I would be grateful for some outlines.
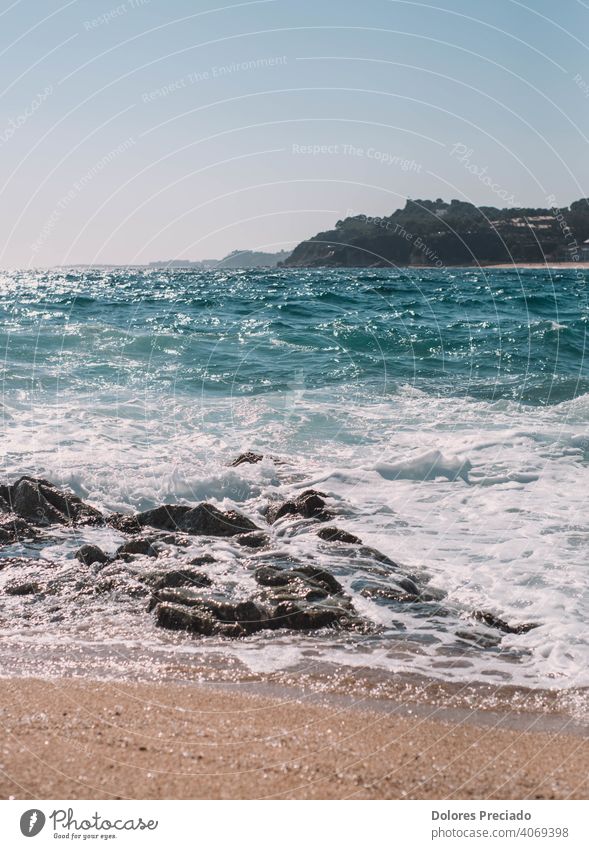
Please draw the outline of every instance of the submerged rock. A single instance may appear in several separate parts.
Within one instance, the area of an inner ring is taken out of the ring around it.
[[[256,464],[262,460],[263,460],[263,455],[250,451],[241,454],[230,463],[230,466],[236,467],[242,464]]]
[[[7,595],[18,596],[29,595],[38,593],[40,590],[40,585],[34,581],[28,581],[22,582],[14,581],[5,585],[4,591]]]
[[[161,627],[173,630],[185,630],[194,632],[205,635],[211,635],[215,629],[215,620],[205,611],[197,611],[182,604],[164,602],[157,605],[155,612],[156,624]]]
[[[175,569],[162,573],[155,573],[151,578],[154,584],[154,589],[174,588],[183,586],[202,587],[207,587],[211,585],[211,579],[204,573],[188,567],[183,569]]]
[[[245,516],[233,510],[225,512],[220,510],[213,505],[205,502],[200,504],[193,508],[181,505],[166,505],[137,514],[136,518],[140,525],[155,527],[163,530],[174,531],[182,531],[189,534],[224,537],[231,537],[251,531],[259,531],[258,527]]]
[[[255,524],[243,515],[233,510],[225,512],[219,510],[211,504],[203,503],[191,510],[185,515],[182,525],[183,529],[192,534],[227,537],[234,536],[246,532],[259,530]]]
[[[184,535],[175,533],[160,533],[154,541],[156,541],[168,545],[179,547],[188,547],[192,544],[190,538]]]
[[[346,611],[342,619],[342,610],[336,607],[313,605],[302,606],[300,602],[290,601],[284,601],[279,603],[275,609],[273,619],[273,628],[288,628],[296,630],[309,630],[346,624],[348,611]]]
[[[140,513],[133,517],[140,528],[147,526],[153,527],[167,531],[178,531],[181,527],[181,523],[186,513],[190,511],[190,507],[182,505],[163,505]]]
[[[362,544],[362,540],[354,535],[336,527],[325,527],[318,530],[317,534],[322,540],[332,542],[337,542],[349,544]]]
[[[266,534],[261,531],[256,531],[244,534],[240,534],[235,537],[235,541],[240,545],[252,548],[260,548],[268,544],[269,538]]]
[[[250,598],[242,600],[220,599],[206,594],[202,589],[194,587],[163,587],[155,592],[148,607],[156,611],[156,623],[162,627],[187,630],[206,635],[241,636],[265,629],[285,628],[303,630],[336,627],[365,631],[371,626],[358,615],[349,597],[344,594],[341,584],[326,570],[303,564],[289,570],[265,564],[257,568],[253,576],[261,589]]]
[[[313,518],[322,521],[328,520],[332,518],[332,514],[325,509],[325,493],[310,489],[303,492],[295,499],[289,500],[281,504],[270,504],[266,515],[267,521],[271,524],[286,515],[299,515],[305,518]]]
[[[90,544],[84,544],[75,553],[75,558],[85,565],[89,566],[95,563],[104,564],[109,562],[110,558],[100,547]]]
[[[9,505],[6,504],[7,510],[4,514],[0,512],[0,545],[12,544],[24,540],[29,540],[37,538],[39,534],[39,531],[23,519],[10,511]]]
[[[360,594],[366,598],[375,599],[380,599],[385,601],[406,602],[414,602],[420,600],[420,593],[418,588],[414,582],[407,578],[401,578],[395,585],[389,584],[385,585],[374,582],[366,583],[360,590]]]
[[[142,532],[142,527],[134,515],[119,513],[113,513],[106,517],[105,522],[111,527],[123,533],[136,534]]]
[[[492,628],[496,628],[504,633],[515,634],[523,634],[527,633],[533,629],[539,627],[539,623],[525,623],[513,626],[491,613],[479,610],[473,612],[472,616],[476,621],[481,622]]]
[[[143,555],[155,558],[158,556],[158,552],[150,540],[144,537],[137,537],[126,542],[119,547],[115,553],[115,557],[124,559],[130,555]]]
[[[102,514],[73,494],[64,492],[45,480],[25,476],[19,479],[14,485],[4,487],[3,497],[14,513],[34,525],[41,526],[47,526],[53,524],[70,525],[95,524],[104,521]]]
[[[369,546],[362,545],[362,547],[358,549],[357,553],[377,562],[377,563],[385,565],[395,570],[400,568],[399,564],[394,561],[389,557],[376,549]]]
[[[343,592],[343,587],[331,573],[324,569],[309,565],[301,565],[292,570],[294,574],[304,576],[306,580],[323,587],[329,594],[339,594]]]

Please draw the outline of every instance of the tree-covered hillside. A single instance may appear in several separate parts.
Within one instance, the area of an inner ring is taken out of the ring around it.
[[[447,203],[440,199],[434,200],[407,200],[405,207],[387,217],[355,216],[337,222],[335,229],[321,233],[299,244],[283,265],[290,267],[361,267],[399,265],[421,265],[430,266],[487,264],[516,262],[575,261],[586,258],[587,246],[582,245],[589,237],[589,199],[582,199],[564,208],[509,208],[479,207],[457,200]]]

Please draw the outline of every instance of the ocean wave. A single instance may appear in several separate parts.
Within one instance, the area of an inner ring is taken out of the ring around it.
[[[193,505],[204,500],[263,520],[269,505],[317,485],[325,492],[338,525],[444,594],[451,616],[432,615],[432,607],[407,607],[361,593],[369,581],[391,581],[386,571],[376,576],[367,562],[318,545],[312,521],[284,516],[271,531],[277,554],[333,569],[361,611],[383,630],[359,642],[335,635],[272,640],[259,636],[222,648],[255,665],[282,669],[311,651],[322,660],[429,674],[448,680],[492,680],[536,686],[588,685],[589,649],[585,558],[589,536],[585,499],[589,468],[589,380],[584,371],[584,295],[569,275],[557,291],[548,276],[485,271],[487,286],[469,272],[421,272],[414,280],[387,271],[314,271],[235,274],[81,270],[11,274],[0,295],[3,327],[2,462],[6,481],[29,473],[68,487],[102,510],[132,512],[167,502]],[[92,599],[97,608],[84,608],[66,633],[51,625],[53,639],[91,639],[94,626],[114,640],[137,639],[137,618],[119,598]],[[473,610],[487,610],[507,621],[539,623],[529,634],[504,635],[496,647],[481,648],[456,635]],[[240,589],[257,555],[221,540],[214,547],[219,580]],[[73,567],[73,541],[56,536],[49,552],[62,562],[64,581]],[[229,461],[244,449],[267,455],[259,464],[231,468]],[[89,529],[86,540],[113,549],[121,540]],[[160,646],[155,629],[139,635],[144,649]],[[182,652],[210,650],[185,639]],[[30,631],[45,639],[48,625],[40,621]]]

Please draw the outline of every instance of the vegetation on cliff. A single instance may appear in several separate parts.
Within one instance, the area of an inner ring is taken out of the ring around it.
[[[564,208],[511,208],[479,207],[457,200],[447,203],[439,199],[434,201],[426,200],[407,200],[405,207],[386,217],[359,215],[338,221],[333,230],[323,232],[299,244],[283,264],[289,267],[385,267],[391,265],[414,265],[431,266],[505,263],[576,261],[589,259],[589,245],[583,245],[589,238],[589,199],[579,200]]]

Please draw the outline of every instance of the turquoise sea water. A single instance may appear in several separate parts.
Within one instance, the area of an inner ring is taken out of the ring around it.
[[[589,521],[584,497],[589,481],[589,374],[586,363],[587,285],[582,272],[567,270],[289,270],[204,273],[137,269],[73,269],[3,273],[0,279],[3,477],[9,480],[29,472],[70,487],[103,509],[130,511],[167,501],[191,503],[204,499],[242,510],[259,522],[266,502],[319,482],[337,515],[337,522],[445,592],[458,622],[475,608],[489,610],[511,622],[536,621],[541,626],[525,635],[506,635],[496,649],[471,648],[445,623],[413,609],[369,601],[358,594],[363,579],[349,564],[313,548],[308,526],[289,520],[272,530],[276,547],[300,558],[319,557],[342,578],[361,611],[381,627],[378,636],[359,641],[344,635],[257,636],[221,647],[256,669],[287,666],[312,653],[324,660],[431,674],[448,679],[473,678],[563,687],[589,684],[589,599],[586,576]],[[89,640],[75,613],[52,631],[42,604],[29,609],[28,640]],[[109,612],[108,640],[146,644],[164,639],[153,627],[140,639],[130,626],[126,606],[103,600]],[[225,579],[240,585],[248,571],[227,542],[218,549]],[[40,556],[61,559],[65,573],[72,566],[73,542],[58,537]],[[233,456],[250,448],[276,456],[256,466],[227,467]],[[17,639],[19,626],[0,618],[4,636]],[[455,473],[467,462],[471,469],[467,481]],[[181,649],[188,652],[199,642],[187,637]],[[107,638],[98,625],[92,639]]]
[[[373,271],[352,270],[215,272],[147,271],[132,269],[10,274],[4,277],[0,298],[5,389],[87,390],[98,385],[190,393],[249,394],[288,390],[296,368],[304,372],[305,387],[315,388],[365,382],[385,394],[393,394],[401,381],[435,393],[460,393],[489,400],[503,398],[540,406],[570,399],[589,389],[584,353],[589,308],[585,281],[574,271],[443,270]]]

